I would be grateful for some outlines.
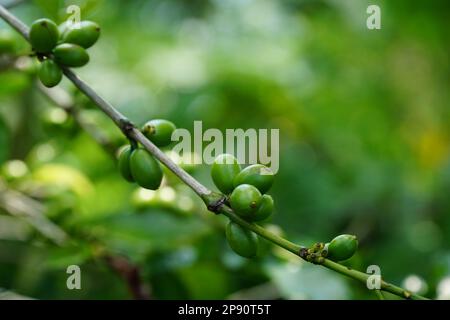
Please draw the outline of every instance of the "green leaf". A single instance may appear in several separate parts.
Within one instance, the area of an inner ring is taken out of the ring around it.
[[[62,17],[65,21],[69,16],[70,14],[66,12],[66,8],[70,5],[75,5],[79,7],[80,9],[80,16],[81,20],[90,20],[90,17],[95,13],[98,8],[102,6],[104,0],[73,0],[69,1],[65,1],[64,11],[59,13],[62,14]]]
[[[56,21],[58,21],[59,13],[60,8],[63,6],[64,2],[63,0],[34,0],[35,5],[40,8],[40,10],[47,16],[45,17]]]
[[[30,78],[26,74],[13,71],[7,71],[0,73],[0,84],[1,82],[0,91],[0,96],[8,96],[19,93],[23,90],[28,86],[30,82]]]
[[[46,266],[51,269],[65,269],[71,265],[80,265],[92,256],[92,252],[89,246],[85,245],[79,242],[76,246],[62,247],[56,247],[48,248],[49,252],[46,261]]]
[[[93,191],[93,187],[90,181],[83,173],[72,167],[66,165],[60,164],[46,164],[37,169],[33,174],[33,178],[37,181],[43,184],[54,185],[64,187],[75,192],[77,194],[81,196],[88,194]]]
[[[2,163],[8,158],[9,146],[9,131],[4,121],[1,116],[0,119],[0,163]]]
[[[137,214],[127,214],[113,215],[94,221],[89,221],[89,226],[93,226],[93,231],[111,249],[121,252],[126,252],[131,256],[139,258],[148,253],[155,250],[160,251],[172,250],[175,248],[182,247],[194,242],[208,233],[209,229],[203,222],[196,217],[181,217],[172,215],[165,211],[161,210],[152,210],[145,213]]]
[[[229,292],[228,291],[230,281],[228,272],[214,264],[210,263],[202,263],[180,270],[178,273],[188,289],[190,295],[189,299],[224,299]]]

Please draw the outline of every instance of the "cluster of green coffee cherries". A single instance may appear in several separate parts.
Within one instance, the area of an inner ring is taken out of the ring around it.
[[[358,241],[356,235],[343,234],[338,236],[333,239],[328,243],[317,243],[307,250],[305,257],[307,261],[321,263],[324,258],[327,258],[336,262],[343,261],[350,259],[356,252],[358,247]]]
[[[249,222],[258,222],[266,220],[271,216],[274,206],[274,202],[271,196],[266,194],[273,184],[274,178],[273,172],[267,167],[260,164],[250,165],[242,170],[236,158],[229,154],[222,154],[217,157],[214,162],[211,171],[212,179],[219,190],[226,195],[227,202],[238,216]],[[357,249],[358,243],[356,236],[352,235],[344,234],[336,237],[328,243],[319,243],[307,249],[305,258],[309,261],[314,262],[320,262],[320,259],[328,258],[334,261],[343,261],[348,259],[353,256]],[[242,227],[238,224],[231,221],[227,224],[226,233],[226,238],[231,248],[238,254],[244,257],[250,258],[256,256],[258,249],[259,241],[258,237],[254,232]]]
[[[226,200],[237,215],[249,222],[258,222],[266,220],[271,216],[274,206],[274,202],[271,196],[266,194],[273,184],[274,178],[273,172],[266,166],[259,164],[250,165],[242,170],[237,160],[233,155],[227,154],[222,154],[217,157],[212,165],[211,174],[214,183],[221,192],[227,196]],[[226,238],[231,248],[239,255],[249,258],[254,257],[257,253],[259,240],[256,234],[249,230],[242,227],[236,223],[230,221],[226,228]]]
[[[130,182],[135,182],[143,188],[151,190],[157,190],[161,184],[163,176],[163,172],[159,163],[147,150],[132,143],[132,144],[122,147],[119,153],[118,160],[118,164],[119,170],[124,179]],[[141,130],[144,135],[158,147],[163,147],[168,146],[171,142],[171,136],[176,127],[172,122],[164,119],[153,119],[144,124]]]
[[[38,74],[40,81],[47,87],[54,87],[62,80],[62,71],[60,66],[69,67],[79,67],[83,66],[89,62],[89,55],[86,50],[96,43],[100,35],[100,28],[96,23],[91,21],[71,22],[67,21],[58,26],[50,19],[43,18],[33,22],[29,32],[29,39],[33,49],[41,62]]]
[[[211,175],[214,183],[225,196],[226,203],[231,206],[235,213],[248,222],[258,222],[266,220],[271,216],[274,206],[274,202],[271,196],[265,193],[272,187],[274,175],[270,168],[260,164],[255,164],[242,169],[237,159],[232,154],[221,154],[215,159],[211,169]],[[163,171],[158,161],[146,150],[135,143],[132,143],[121,148],[118,157],[118,166],[121,174],[127,181],[137,183],[140,187],[151,190],[156,190],[160,187],[163,176]],[[356,252],[358,245],[356,236],[344,234],[336,237],[328,243],[317,243],[306,251],[306,260],[313,262],[320,262],[320,259],[328,258],[335,261],[343,261],[349,259]],[[239,255],[248,258],[255,257],[258,251],[259,241],[258,236],[252,231],[242,227],[238,224],[230,221],[226,228],[226,238],[231,248]],[[153,119],[144,124],[140,131],[158,147],[165,147],[171,144],[171,137],[176,127],[172,122],[162,119]]]

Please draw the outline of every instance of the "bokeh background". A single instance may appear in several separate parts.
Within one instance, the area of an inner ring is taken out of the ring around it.
[[[364,271],[370,265],[379,265],[384,278],[432,298],[450,298],[450,156],[449,53],[450,7],[448,1],[284,0],[211,0],[55,1],[34,0],[15,7],[11,11],[28,24],[39,17],[48,17],[60,23],[68,17],[64,9],[72,3],[81,6],[81,18],[95,21],[102,26],[101,40],[90,50],[91,62],[77,71],[90,85],[138,125],[153,117],[170,119],[179,127],[191,129],[195,120],[203,121],[203,128],[280,128],[280,168],[272,192],[277,210],[267,227],[302,245],[328,241],[341,232],[356,234],[360,240],[360,251],[346,264]],[[72,118],[46,98],[37,86],[34,58],[29,58],[30,46],[1,21],[1,36],[18,38],[14,51],[3,50],[0,60],[0,298],[27,297],[41,299],[130,299],[140,294],[155,299],[377,299],[365,286],[325,269],[307,264],[265,242],[257,259],[248,260],[237,256],[229,248],[224,237],[225,218],[208,213],[194,194],[168,173],[164,186],[157,193],[141,190],[119,177],[114,158],[76,125]],[[116,148],[126,142],[110,121],[64,80],[60,86],[73,98],[83,121],[100,130]],[[379,4],[382,14],[382,30],[366,29],[367,5]],[[80,265],[82,290],[67,290],[67,266]],[[184,166],[206,186],[214,188],[206,165]]]

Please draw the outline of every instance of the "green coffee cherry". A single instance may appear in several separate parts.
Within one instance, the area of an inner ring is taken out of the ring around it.
[[[158,189],[161,183],[163,175],[162,170],[158,162],[145,150],[141,148],[138,148],[131,153],[130,160],[130,169],[133,179],[142,187],[147,189],[154,190]]]
[[[64,43],[66,44],[61,44],[56,47],[53,52],[55,60],[58,63],[70,67],[79,67],[83,66],[89,62],[89,56],[85,49],[79,45],[73,44],[68,44]]]
[[[259,164],[254,164],[256,165],[251,165],[242,170],[236,177],[234,181],[234,187],[244,184],[249,184],[255,186],[263,194],[267,192],[273,184],[274,176],[273,172],[267,167],[263,165]]]
[[[7,53],[13,53],[15,49],[16,43],[15,38],[13,33],[8,31],[9,30],[0,30],[0,54]]]
[[[52,21],[48,19],[39,19],[32,23],[29,33],[29,39],[32,46],[35,51],[41,53],[48,53],[52,51],[55,47],[58,41],[59,37],[59,33],[57,25]]]
[[[269,195],[262,195],[262,199],[260,205],[255,213],[252,218],[252,221],[261,221],[266,219],[272,214],[274,203],[273,198]]]
[[[234,189],[230,197],[229,201],[232,208],[238,215],[247,220],[251,221],[258,209],[262,201],[262,196],[258,189],[251,185],[243,184]]]
[[[167,120],[161,119],[154,119],[149,121],[142,127],[142,131],[144,135],[158,147],[163,147],[168,145],[172,142],[171,139],[172,134],[177,127],[171,122]]]
[[[344,234],[336,237],[327,245],[325,245],[325,249],[328,251],[327,258],[336,261],[343,261],[348,259],[353,256],[356,251],[358,246],[358,242],[357,237],[353,235]]]
[[[76,44],[86,49],[90,47],[95,44],[98,39],[100,35],[100,27],[95,22],[89,21],[82,21],[78,23],[67,24],[63,27],[60,28],[63,29],[62,41],[65,43],[69,43]]]
[[[226,237],[229,244],[232,249],[238,254],[244,257],[249,258],[256,256],[259,241],[257,235],[251,231],[243,228],[239,225],[233,222],[229,222],[226,228]]]
[[[60,83],[60,82],[62,78],[62,71],[58,65],[52,60],[50,59],[45,59],[41,64],[38,74],[40,80],[43,84],[45,86],[50,88],[55,86]]]
[[[123,178],[130,182],[134,182],[134,179],[131,172],[130,165],[130,158],[132,151],[131,146],[125,146],[120,152],[118,158],[118,164],[119,170]]]
[[[221,154],[215,159],[211,169],[211,175],[214,183],[221,192],[228,194],[232,192],[234,188],[233,183],[234,178],[238,175],[241,169],[237,159],[233,155],[227,154]]]

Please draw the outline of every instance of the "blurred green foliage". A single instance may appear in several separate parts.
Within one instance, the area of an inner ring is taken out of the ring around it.
[[[194,120],[203,120],[203,128],[280,128],[280,169],[272,192],[277,210],[270,227],[292,240],[305,245],[329,240],[341,232],[356,234],[361,242],[358,254],[347,263],[365,272],[368,265],[379,264],[384,278],[434,297],[450,298],[450,198],[450,158],[449,51],[450,7],[448,1],[288,0],[261,0],[199,1],[163,0],[57,1],[35,0],[12,9],[27,24],[43,16],[62,22],[66,17],[65,8],[71,4],[81,5],[81,18],[95,21],[103,27],[100,41],[90,50],[91,63],[76,72],[139,126],[152,117],[168,118],[181,128],[192,129]],[[322,268],[310,266],[265,242],[258,259],[246,260],[233,254],[224,240],[224,218],[207,213],[200,200],[169,173],[164,188],[155,193],[139,189],[120,178],[114,161],[92,139],[39,93],[27,44],[17,36],[17,53],[21,55],[19,70],[2,66],[9,61],[1,55],[0,66],[0,287],[34,298],[118,299],[131,297],[124,280],[99,258],[102,252],[126,257],[139,268],[143,282],[152,288],[152,297],[161,299],[244,298],[321,299],[377,298],[363,286]],[[28,214],[42,214],[41,221],[59,226],[69,237],[67,244],[61,247],[5,203],[20,203],[6,191],[14,190],[32,200]],[[83,108],[83,117],[103,130],[118,146],[126,142],[109,120],[79,95],[75,94]],[[82,291],[66,289],[66,267],[72,263],[82,266]],[[382,30],[366,29],[367,5],[378,4],[382,11]],[[201,182],[213,188],[207,165],[190,169]],[[65,79],[61,85],[73,93],[72,85]],[[1,30],[10,29],[2,21]],[[42,212],[34,207],[43,205]]]

